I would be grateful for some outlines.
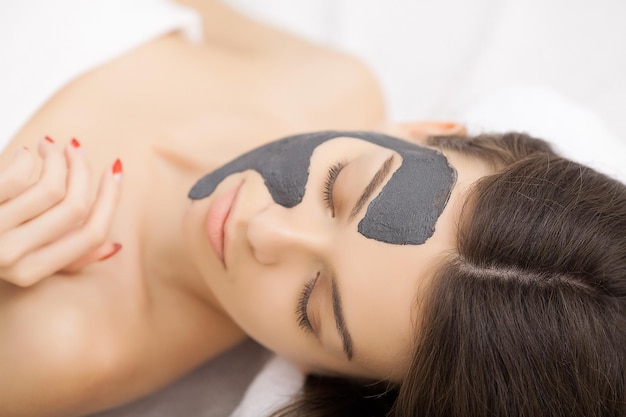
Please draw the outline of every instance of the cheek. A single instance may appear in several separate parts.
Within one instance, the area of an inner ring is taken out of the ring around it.
[[[191,255],[192,261],[200,270],[203,276],[209,276],[220,267],[220,263],[213,251],[206,236],[206,213],[211,202],[208,198],[202,201],[193,202],[186,212],[182,220],[182,230],[184,242],[187,250]]]
[[[289,356],[300,346],[304,334],[300,337],[296,321],[295,310],[298,291],[294,282],[287,277],[277,273],[272,274],[264,271],[258,271],[252,272],[238,271],[238,275],[229,277],[233,284],[222,290],[220,295],[225,309],[234,321],[251,337],[261,344],[276,352]]]

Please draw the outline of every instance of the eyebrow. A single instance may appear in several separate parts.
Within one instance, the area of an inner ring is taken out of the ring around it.
[[[342,341],[343,350],[349,362],[353,357],[353,349],[352,338],[345,324],[345,320],[343,314],[342,304],[337,285],[336,277],[332,274],[331,279],[332,297],[333,313],[337,330]]]
[[[388,175],[391,169],[394,158],[394,154],[392,154],[382,165],[375,174],[370,182],[365,188],[363,192],[358,199],[355,205],[351,211],[348,217],[348,222],[352,221],[356,215],[360,212],[365,204],[370,198],[375,190],[381,185],[384,180]]]

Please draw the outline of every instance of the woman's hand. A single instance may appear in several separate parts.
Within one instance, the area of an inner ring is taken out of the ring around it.
[[[90,202],[90,171],[79,143],[75,139],[64,149],[47,136],[38,146],[38,154],[44,161],[39,179],[32,183],[31,178],[34,173],[36,157],[33,152],[25,148],[18,151],[10,165],[0,172],[0,279],[25,288],[57,272],[76,272],[91,263],[109,258],[122,248],[119,244],[108,241],[107,236],[120,195],[121,163],[118,159],[111,169],[106,171],[102,176],[95,200]]]

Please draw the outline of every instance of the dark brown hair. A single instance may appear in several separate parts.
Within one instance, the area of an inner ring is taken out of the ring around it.
[[[480,180],[470,193],[459,223],[456,252],[448,255],[437,268],[431,289],[419,303],[420,318],[412,361],[406,378],[396,387],[380,383],[362,387],[350,381],[308,375],[300,398],[279,412],[275,416],[389,416],[393,417],[418,416],[520,416],[626,417],[626,186],[589,168],[557,156],[545,142],[524,134],[510,133],[502,135],[481,135],[473,138],[447,137],[431,138],[431,144],[478,158],[491,164],[496,172]]]

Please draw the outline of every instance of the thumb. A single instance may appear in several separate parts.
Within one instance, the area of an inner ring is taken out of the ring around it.
[[[61,272],[68,273],[76,273],[89,265],[98,262],[103,262],[117,254],[122,249],[122,245],[120,243],[108,241],[104,243],[94,251],[80,258],[76,261],[62,269]]]

